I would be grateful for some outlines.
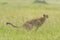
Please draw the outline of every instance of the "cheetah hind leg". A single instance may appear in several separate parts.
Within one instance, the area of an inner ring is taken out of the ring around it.
[[[37,26],[35,30],[36,32],[38,30],[39,26]]]
[[[28,27],[30,26],[26,27],[26,30],[29,31],[33,28],[32,27]]]

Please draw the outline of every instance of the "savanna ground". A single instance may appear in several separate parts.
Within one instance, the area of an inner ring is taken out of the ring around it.
[[[22,3],[24,4],[18,3],[8,3],[6,4],[0,3],[0,40],[60,40],[60,5],[54,4],[33,4],[35,3],[28,4]],[[34,29],[29,31],[30,32],[25,31],[27,30],[21,27],[23,26],[21,26],[24,22],[33,18],[38,18],[42,16],[42,14],[48,14],[49,16],[49,17],[43,25],[39,28],[37,32],[36,33]],[[6,26],[6,22],[10,22],[13,23],[13,24],[18,26],[22,28],[17,29],[12,27],[13,26],[7,25]]]

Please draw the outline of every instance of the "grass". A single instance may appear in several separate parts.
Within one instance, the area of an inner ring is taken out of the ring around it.
[[[14,3],[9,3],[4,5],[0,4],[0,40],[60,40],[60,5],[56,5],[50,4],[52,5],[48,4],[50,5],[46,4],[33,4],[35,3],[30,4],[26,4]],[[6,26],[6,22],[10,22],[18,26],[23,27],[21,26],[24,22],[33,18],[38,18],[42,16],[42,14],[48,14],[49,16],[49,17],[43,25],[39,28],[37,32],[34,31],[34,29],[28,32],[23,28],[18,29],[11,27],[13,26],[7,25]]]

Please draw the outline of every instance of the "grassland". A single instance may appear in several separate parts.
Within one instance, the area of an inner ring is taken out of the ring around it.
[[[12,3],[4,4],[0,3],[0,40],[60,40],[60,5],[52,4],[33,4],[35,3],[29,4],[27,4],[23,3],[25,4],[17,3]],[[39,28],[37,32],[34,31],[34,29],[28,32],[23,28],[21,28],[17,29],[12,27],[13,26],[7,25],[6,26],[6,22],[10,22],[14,24],[15,25],[20,26],[18,27],[23,27],[21,25],[26,21],[31,19],[34,18],[38,18],[42,16],[42,14],[48,14],[49,16],[49,17],[43,25]]]

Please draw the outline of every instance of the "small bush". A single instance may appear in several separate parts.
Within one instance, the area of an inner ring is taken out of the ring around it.
[[[45,1],[40,1],[37,0],[33,2],[36,3],[40,3],[47,4],[47,2]]]
[[[4,5],[8,4],[8,2],[3,2],[2,5]]]

